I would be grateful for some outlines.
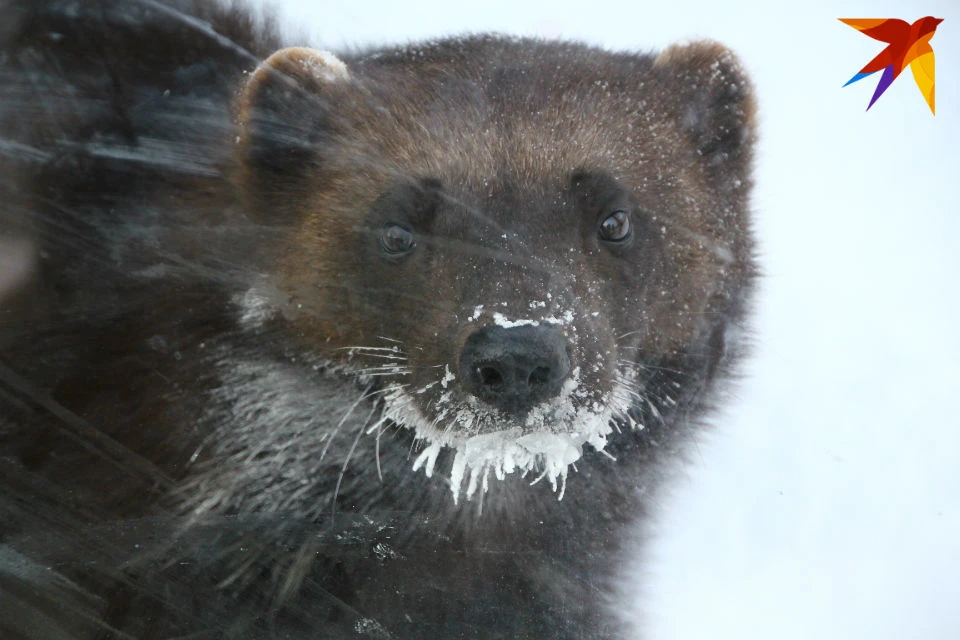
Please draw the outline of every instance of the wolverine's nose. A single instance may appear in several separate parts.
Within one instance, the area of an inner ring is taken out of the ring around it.
[[[521,413],[546,400],[558,395],[570,371],[570,358],[566,338],[557,327],[527,325],[507,328],[491,325],[473,332],[467,339],[460,356],[459,366],[464,386],[473,395],[506,412]]]

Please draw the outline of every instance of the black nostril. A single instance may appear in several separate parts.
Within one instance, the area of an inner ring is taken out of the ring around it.
[[[484,387],[494,390],[502,390],[505,383],[504,378],[500,371],[496,368],[492,366],[481,366],[476,369],[480,384]]]
[[[528,382],[531,387],[548,384],[550,377],[550,368],[543,366],[534,368],[529,377]]]
[[[504,411],[521,413],[559,394],[571,368],[569,350],[565,336],[557,327],[525,325],[508,328],[492,325],[478,330],[468,337],[461,352],[459,365],[463,388],[480,399]]]

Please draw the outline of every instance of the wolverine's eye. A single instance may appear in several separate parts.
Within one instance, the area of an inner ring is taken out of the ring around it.
[[[598,232],[598,235],[601,240],[609,242],[622,242],[628,239],[631,233],[631,227],[629,214],[623,210],[618,210],[611,214],[601,222]]]
[[[413,234],[405,228],[395,223],[388,223],[383,226],[380,236],[380,243],[385,252],[392,255],[402,254],[410,251],[414,246]]]

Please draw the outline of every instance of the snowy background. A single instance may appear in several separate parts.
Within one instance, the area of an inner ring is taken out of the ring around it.
[[[637,566],[636,615],[647,636],[659,640],[786,638],[955,640],[960,638],[960,150],[960,3],[950,0],[924,2],[768,3],[566,1],[526,4],[514,0],[477,3],[284,0],[281,11],[291,24],[310,33],[311,44],[333,49],[479,31],[570,38],[621,50],[659,49],[677,40],[709,36],[738,51],[754,79],[760,100],[762,133],[754,204],[765,275],[756,318],[757,350],[737,397],[696,451],[692,465],[662,498],[649,558]],[[912,21],[927,14],[944,19],[932,41],[937,65],[937,116],[932,116],[907,70],[868,113],[864,112],[877,81],[871,78],[841,90],[841,86],[884,46],[836,20],[840,17],[894,17]]]

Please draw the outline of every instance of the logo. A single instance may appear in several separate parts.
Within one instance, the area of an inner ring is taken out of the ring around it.
[[[913,24],[897,19],[850,19],[840,18],[841,21],[867,35],[888,45],[843,86],[849,85],[879,71],[883,71],[879,82],[867,108],[868,111],[905,68],[909,64],[916,84],[931,110],[935,115],[935,54],[929,43],[942,19],[929,16],[917,20]]]

